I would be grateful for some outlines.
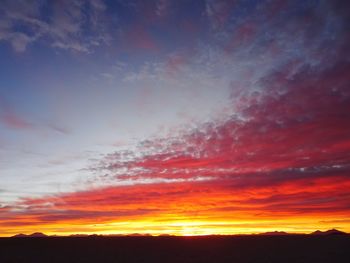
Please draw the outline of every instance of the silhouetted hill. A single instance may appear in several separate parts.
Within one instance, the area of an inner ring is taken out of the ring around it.
[[[27,235],[20,233],[21,234],[17,234],[11,237],[27,237]]]
[[[347,233],[340,231],[336,229],[330,229],[332,230],[322,231],[318,230],[311,233],[313,235],[347,235]]]
[[[177,263],[181,262],[202,263],[222,262],[249,263],[286,263],[290,262],[325,263],[350,262],[350,235],[262,235],[228,236],[201,236],[197,237],[161,236],[157,237],[147,236],[133,236],[111,237],[101,236],[89,237],[54,237],[32,238],[0,238],[0,263],[14,262],[18,263],[37,262],[48,262],[53,263],[60,262],[121,262],[125,263],[132,262],[148,262]]]
[[[70,235],[70,237],[87,237],[90,235],[86,234],[74,234]]]
[[[134,237],[141,236],[150,236],[152,235],[145,233],[147,234],[139,233],[133,233],[126,236],[136,236]]]
[[[17,237],[15,238],[20,237],[22,238],[27,237],[48,237],[48,236],[40,232],[36,232],[29,235],[26,235],[21,233],[13,236],[11,237]]]
[[[46,237],[48,236],[40,232],[36,232],[31,234],[30,233],[29,237]]]

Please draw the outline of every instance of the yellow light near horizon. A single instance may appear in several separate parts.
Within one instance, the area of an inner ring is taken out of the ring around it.
[[[2,230],[1,236],[11,236],[19,233],[28,234],[35,232],[42,232],[48,235],[92,234],[111,235],[129,235],[136,234],[157,236],[162,235],[190,236],[207,235],[223,235],[246,234],[252,234],[276,231],[282,231],[292,233],[309,233],[318,230],[327,230],[332,228],[336,228],[342,231],[350,232],[350,225],[340,214],[338,217],[330,216],[325,216],[322,218],[316,218],[311,216],[305,217],[294,217],[277,219],[271,218],[262,219],[258,218],[255,220],[240,219],[222,220],[186,219],[182,215],[177,221],[175,215],[171,218],[151,217],[146,217],[138,219],[119,221],[100,222],[95,224],[75,221],[71,222],[44,224],[33,224],[23,225],[20,230],[18,226],[9,227]]]

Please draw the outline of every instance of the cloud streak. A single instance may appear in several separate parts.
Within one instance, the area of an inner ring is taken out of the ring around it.
[[[33,128],[33,124],[31,123],[15,112],[13,108],[4,98],[0,97],[0,123],[1,123],[7,127],[12,129],[23,130],[29,129]]]
[[[102,18],[106,7],[102,1],[91,0],[86,2],[77,0],[75,1],[56,1],[52,2],[46,1],[4,1],[0,8],[2,15],[0,22],[0,40],[9,41],[16,52],[24,52],[29,44],[41,40],[56,48],[69,50],[77,52],[90,52],[92,46],[97,46],[107,41],[108,37],[104,30],[100,30],[100,25],[104,23]],[[52,17],[46,18],[43,10],[52,12]],[[84,27],[89,27],[89,34],[83,36]],[[84,14],[84,10],[90,11]]]
[[[107,156],[95,170],[108,172],[119,183],[133,180],[130,186],[114,186],[74,193],[36,199],[25,199],[17,204],[19,212],[3,211],[2,224],[8,227],[22,225],[38,225],[43,228],[48,224],[82,224],[103,222],[107,224],[129,221],[147,222],[157,217],[167,224],[171,232],[179,234],[178,229],[170,227],[174,222],[191,221],[205,221],[201,227],[210,231],[210,223],[220,218],[231,224],[260,215],[258,219],[254,220],[257,230],[260,221],[271,222],[276,218],[285,219],[281,227],[291,228],[295,221],[307,224],[312,218],[325,217],[340,219],[350,214],[349,141],[350,127],[345,120],[349,118],[348,107],[350,98],[347,86],[349,64],[339,63],[330,68],[313,71],[303,69],[288,78],[290,71],[283,69],[273,73],[263,79],[261,85],[265,87],[262,94],[237,95],[237,90],[233,89],[233,100],[240,100],[232,104],[236,113],[223,122],[208,123],[193,130],[179,135],[171,140],[167,138],[148,141],[140,145],[141,155],[117,153]],[[231,225],[224,231],[233,233],[237,230]],[[171,180],[166,183],[155,183],[158,179]],[[153,222],[154,229],[158,229],[161,223]],[[284,91],[280,92],[280,82],[283,82]],[[125,229],[130,232],[138,229],[131,227]],[[324,227],[321,222],[317,227]],[[254,230],[254,222],[250,227]],[[290,219],[290,226],[286,225]]]
[[[117,150],[104,155],[86,169],[93,173],[95,186],[82,191],[61,193],[35,198],[25,197],[0,210],[0,226],[6,228],[7,235],[13,233],[21,226],[28,233],[38,228],[51,233],[96,232],[100,233],[117,232],[123,233],[144,232],[154,233],[193,234],[252,232],[268,231],[268,226],[294,232],[302,232],[328,228],[330,223],[335,221],[342,230],[350,231],[348,222],[342,219],[350,216],[350,84],[349,35],[346,28],[349,15],[340,1],[323,1],[317,4],[277,1],[273,4],[224,1],[204,1],[198,21],[190,21],[193,26],[202,23],[210,27],[204,36],[202,30],[196,30],[196,47],[180,48],[163,56],[166,41],[156,32],[163,30],[158,21],[170,21],[178,7],[172,2],[161,1],[148,6],[133,4],[132,8],[147,18],[147,23],[125,21],[127,30],[121,32],[128,53],[162,54],[161,59],[147,63],[123,76],[123,84],[140,87],[140,94],[136,94],[138,111],[143,113],[157,91],[172,94],[169,87],[178,87],[193,95],[201,96],[209,88],[221,85],[229,90],[228,105],[205,120],[192,122],[190,127],[181,127],[139,142],[135,149]],[[78,1],[55,8],[54,23],[47,26],[53,40],[53,46],[87,52],[91,45],[84,45],[75,39],[87,21],[97,27],[99,14],[107,10],[102,2],[88,2],[96,12],[94,19],[86,18],[82,11],[84,4]],[[25,128],[25,122],[10,116],[2,121],[12,127]],[[51,127],[60,133],[68,133],[63,129]],[[32,13],[21,15],[28,20]],[[169,106],[163,102],[164,111]],[[188,21],[186,16],[180,21]]]

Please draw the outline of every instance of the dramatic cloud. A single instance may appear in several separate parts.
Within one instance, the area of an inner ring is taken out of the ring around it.
[[[112,83],[111,90],[117,90],[118,103],[132,104],[135,111],[119,113],[114,107],[107,108],[115,115],[125,115],[114,133],[133,120],[132,113],[138,114],[141,129],[146,129],[154,124],[157,117],[164,113],[163,130],[148,138],[139,135],[134,145],[113,142],[113,147],[95,156],[83,170],[93,175],[80,180],[80,190],[65,190],[41,196],[21,196],[15,201],[0,207],[0,225],[8,236],[21,228],[21,232],[32,232],[38,229],[51,233],[110,233],[197,234],[262,232],[276,229],[295,232],[307,232],[319,228],[337,227],[349,231],[350,204],[350,78],[349,35],[347,30],[350,14],[343,1],[255,1],[205,1],[185,7],[182,1],[155,1],[147,5],[138,1],[126,2],[120,1],[117,6],[132,18],[118,17],[118,57],[128,57],[127,62],[111,70],[104,68],[97,74]],[[98,33],[109,33],[100,28],[100,16],[108,11],[109,6],[99,1],[69,1],[57,6],[49,5],[53,12],[53,21],[30,20],[29,25],[38,27],[39,36],[26,34],[30,41],[10,39],[7,33],[13,30],[12,22],[37,17],[40,7],[33,6],[24,12],[12,14],[9,3],[5,9],[6,18],[0,21],[0,37],[11,42],[17,51],[25,50],[26,44],[40,38],[51,38],[51,46],[85,52],[106,40]],[[13,128],[26,128],[26,122],[5,111],[1,122]],[[90,121],[83,131],[91,131],[98,125]],[[93,28],[89,34],[78,37],[87,26]],[[52,129],[65,134],[69,131],[52,125]],[[98,83],[99,91],[107,93],[108,88]],[[165,115],[170,109],[176,109],[176,114]],[[106,115],[100,114],[98,121],[107,119]],[[184,12],[193,9],[192,17]],[[184,102],[188,97],[192,107]],[[87,15],[85,8],[93,10]]]
[[[169,224],[180,219],[213,221],[223,217],[227,223],[244,218],[245,219],[259,215],[256,225],[257,229],[260,221],[276,218],[294,218],[307,221],[314,216],[331,216],[339,219],[350,214],[349,172],[350,125],[345,120],[349,119],[350,94],[346,85],[349,81],[349,64],[340,63],[330,68],[316,72],[305,68],[288,79],[289,70],[282,69],[263,79],[261,84],[264,88],[263,94],[241,95],[234,90],[233,100],[239,99],[234,104],[236,113],[223,123],[208,123],[189,133],[182,134],[171,140],[167,139],[148,141],[140,145],[141,157],[129,153],[129,161],[122,152],[113,154],[105,158],[98,169],[109,172],[120,182],[134,180],[133,185],[111,187],[41,199],[27,199],[19,203],[19,212],[15,213],[9,212],[3,219],[5,226],[15,226],[20,223],[23,212],[24,222],[33,221],[33,224],[45,225],[53,222],[66,224],[73,223],[120,222],[132,220],[148,221],[152,218],[160,218]],[[228,232],[236,232],[234,226],[225,226],[233,228]],[[154,183],[158,180],[164,180],[163,183]],[[283,82],[283,91],[279,88]],[[154,222],[156,227],[162,224]],[[130,227],[129,231],[138,230]],[[171,230],[178,234],[176,229]],[[254,223],[250,227],[254,229]]]

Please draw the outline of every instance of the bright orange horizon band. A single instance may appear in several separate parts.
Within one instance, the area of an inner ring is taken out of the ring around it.
[[[209,235],[248,234],[275,231],[283,231],[293,233],[309,233],[316,230],[326,230],[332,228],[336,228],[346,232],[350,232],[349,213],[338,208],[346,204],[347,200],[339,200],[333,210],[329,212],[329,207],[316,204],[314,210],[308,206],[308,198],[326,199],[329,195],[336,196],[336,192],[343,192],[350,188],[350,182],[343,177],[306,180],[292,183],[288,182],[272,187],[242,187],[233,190],[228,182],[218,181],[208,181],[192,183],[166,183],[111,187],[100,189],[62,195],[58,197],[49,197],[23,200],[21,204],[23,211],[19,206],[17,210],[2,211],[1,230],[1,236],[11,236],[19,233],[30,234],[34,232],[42,232],[49,235],[91,234],[143,234],[160,235],[164,234],[185,236],[190,235]],[[296,209],[291,209],[296,203],[302,204]]]

